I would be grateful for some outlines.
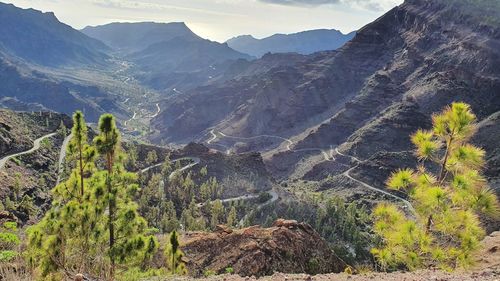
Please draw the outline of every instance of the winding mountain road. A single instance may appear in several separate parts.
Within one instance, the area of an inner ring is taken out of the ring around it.
[[[223,137],[232,139],[247,140],[252,140],[260,138],[273,138],[281,140],[287,142],[286,149],[292,152],[302,152],[317,151],[321,152],[322,156],[324,157],[325,161],[336,161],[330,150],[330,154],[325,150],[321,148],[314,148],[294,149],[293,150],[291,146],[295,144],[292,140],[282,137],[274,135],[261,135],[249,137],[241,137],[231,136],[219,131],[218,133]],[[212,143],[218,138],[217,133],[213,130],[210,131],[211,137],[207,142],[207,144],[216,145],[220,145]],[[229,155],[230,150],[226,151]]]
[[[246,195],[245,195],[237,197],[225,199],[218,199],[223,203],[228,203],[236,201],[240,201],[240,200],[244,201],[254,199],[259,197],[259,195],[253,194],[248,194]],[[206,202],[202,203],[200,203],[196,205],[200,208],[206,205]],[[213,202],[215,201],[210,201]]]
[[[288,143],[286,147],[287,150],[292,152],[315,151],[320,151],[327,162],[328,161],[334,161],[337,159],[333,156],[333,152],[337,153],[337,154],[354,160],[357,164],[353,167],[349,169],[342,174],[349,179],[358,183],[364,187],[371,190],[385,195],[395,199],[403,203],[408,210],[414,215],[417,213],[411,203],[405,199],[396,195],[381,189],[377,188],[357,179],[353,178],[349,173],[360,165],[358,164],[362,162],[359,158],[341,153],[337,148],[333,149],[332,147],[329,154],[324,149],[318,148],[307,148],[294,150],[290,147],[295,143],[292,140],[278,136],[268,135],[262,135],[245,138],[246,137],[239,137],[231,136],[227,135],[222,132],[217,132],[222,136],[228,138],[244,140],[251,140],[264,137],[274,138],[282,140]],[[214,145],[213,142],[217,140],[218,136],[214,129],[210,131],[211,137],[206,143],[210,145]],[[235,201],[239,198],[234,198]]]
[[[182,157],[184,158],[173,159],[175,160],[170,160],[171,163],[174,163],[178,161],[187,160],[191,161],[193,162],[187,165],[186,165],[179,169],[173,171],[169,176],[169,180],[173,178],[175,174],[180,173],[197,165],[200,163],[201,159],[197,157]],[[145,173],[152,169],[160,166],[163,165],[163,162],[156,164],[143,169],[139,172],[144,173]]]
[[[211,137],[207,142],[207,144],[213,144],[211,143],[217,139],[217,135],[216,135],[214,130],[212,130],[210,131]]]
[[[72,137],[72,134],[69,134],[64,140],[60,150],[58,164],[58,175],[56,183],[56,187],[61,181],[61,176],[64,170],[64,167],[63,162],[66,156],[67,150],[68,149],[66,149]]]
[[[157,112],[155,114],[150,116],[150,118],[154,118],[158,116],[161,111],[161,109],[158,102],[157,104],[156,102]]]
[[[136,119],[137,113],[135,110],[134,113],[132,117],[128,120],[124,122],[124,124],[126,127],[128,123],[133,120]]]
[[[357,164],[344,172],[342,175],[350,179],[351,180],[356,182],[364,187],[374,191],[385,195],[395,199],[403,203],[408,210],[415,216],[416,216],[416,212],[414,208],[410,202],[403,198],[391,193],[381,189],[377,188],[357,179],[353,178],[350,174],[350,172],[357,168],[362,161],[359,159],[353,156],[347,155],[340,152],[339,152],[337,148],[335,148],[335,152],[340,155],[346,157],[353,159]]]
[[[43,136],[35,140],[32,148],[26,151],[13,154],[3,157],[5,158],[0,159],[0,169],[4,168],[5,164],[11,159],[16,157],[24,155],[29,154],[39,149],[41,145],[41,142],[45,139],[53,136],[57,134],[57,132],[55,132]]]
[[[256,212],[260,210],[264,207],[275,202],[279,199],[279,195],[277,193],[273,188],[272,190],[268,192],[271,196],[271,197],[268,201],[261,204],[257,206],[257,208],[253,210],[249,213],[247,214],[239,221],[238,226],[242,227],[244,223],[247,218],[252,212]]]

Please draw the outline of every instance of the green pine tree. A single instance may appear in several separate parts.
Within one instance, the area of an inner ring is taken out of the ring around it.
[[[96,180],[94,190],[94,195],[101,206],[100,210],[102,215],[107,215],[107,221],[103,226],[103,231],[107,233],[108,255],[110,263],[108,279],[113,280],[115,276],[117,264],[133,264],[141,255],[151,256],[150,250],[155,250],[155,247],[149,247],[153,237],[145,235],[148,232],[146,220],[138,214],[137,208],[137,204],[133,201],[133,197],[138,190],[137,179],[137,174],[126,172],[123,166],[124,157],[120,152],[120,135],[116,126],[114,117],[109,114],[104,114],[99,121],[99,127],[100,133],[94,140],[95,145],[105,164],[105,170],[96,174]]]
[[[40,222],[28,229],[28,248],[26,254],[31,267],[40,274],[39,279],[72,279],[76,273],[82,273],[100,280],[105,279],[113,280],[117,263],[128,269],[145,269],[157,246],[155,238],[148,235],[147,222],[138,214],[136,203],[132,200],[137,190],[137,175],[124,170],[123,165],[124,158],[120,152],[119,132],[111,115],[103,115],[100,121],[100,133],[95,140],[96,147],[87,144],[84,132],[86,127],[82,115],[74,114],[79,117],[73,129],[73,139],[69,147],[72,158],[70,165],[74,168],[68,179],[54,188],[52,206]],[[95,159],[98,166],[92,164],[98,150],[102,159]]]
[[[183,254],[180,248],[180,244],[178,235],[176,231],[174,231],[170,234],[167,248],[166,246],[165,254],[167,258],[167,265],[173,275],[183,275],[187,274],[187,271],[185,265],[182,261]]]
[[[68,146],[68,150],[69,154],[77,159],[78,170],[74,171],[78,173],[80,189],[79,191],[79,195],[82,200],[85,191],[84,186],[84,180],[85,170],[88,166],[92,164],[95,157],[95,151],[89,146],[87,138],[88,131],[84,117],[83,113],[80,111],[76,111],[73,115],[73,126],[71,135],[71,139]]]
[[[232,227],[234,227],[237,221],[237,211],[234,205],[230,207],[231,208],[227,217],[227,226]]]
[[[146,159],[146,163],[149,165],[151,165],[157,162],[158,161],[158,157],[156,151],[154,150],[152,150],[148,152]]]
[[[411,270],[434,265],[447,269],[469,266],[472,254],[479,246],[479,242],[484,237],[484,231],[479,220],[479,215],[498,215],[498,203],[495,195],[488,187],[485,178],[480,174],[484,163],[484,151],[468,143],[476,130],[476,118],[467,104],[455,102],[441,113],[433,116],[433,129],[428,131],[419,130],[410,138],[416,147],[416,154],[420,160],[417,170],[405,169],[395,172],[387,182],[389,188],[407,192],[416,210],[416,218],[410,220],[394,205],[385,203],[378,205],[374,212],[376,220],[374,227],[376,233],[382,237],[384,244],[371,250],[384,269],[395,269],[403,266]],[[436,175],[426,167],[438,166]]]
[[[13,261],[18,255],[18,247],[20,243],[20,238],[19,240],[18,232],[17,223],[13,222],[9,222],[8,221],[0,225],[0,264]]]

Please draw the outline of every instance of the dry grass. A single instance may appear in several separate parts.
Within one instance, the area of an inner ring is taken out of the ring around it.
[[[0,263],[0,280],[11,281],[30,281],[35,280],[27,270],[23,267],[18,264],[14,263]]]

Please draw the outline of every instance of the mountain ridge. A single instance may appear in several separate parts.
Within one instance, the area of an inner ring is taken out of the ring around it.
[[[80,31],[88,36],[101,41],[113,48],[128,54],[136,52],[142,51],[151,45],[164,41],[168,41],[178,37],[197,39],[202,39],[189,29],[187,25],[183,22],[160,23],[156,22],[114,22],[105,25],[89,26],[85,27]]]
[[[249,54],[256,57],[260,57],[267,53],[282,53],[295,52],[301,54],[306,55],[321,51],[334,50],[340,47],[355,36],[355,31],[346,34],[334,29],[317,29],[288,34],[276,34],[260,39],[255,38],[251,35],[243,35],[232,38],[226,41],[230,47],[241,52]]]
[[[105,60],[109,58],[106,52],[110,49],[101,42],[85,35],[58,20],[54,13],[50,12],[45,13],[32,9],[22,9],[10,4],[0,3],[0,50],[9,55],[21,58],[26,61],[46,66],[76,65],[103,64]]]

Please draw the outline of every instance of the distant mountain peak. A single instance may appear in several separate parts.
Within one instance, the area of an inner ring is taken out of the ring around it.
[[[331,50],[335,50],[354,37],[355,32],[344,34],[338,30],[332,29],[316,29],[289,34],[283,34],[279,33],[262,39],[257,39],[251,35],[243,35],[232,38],[227,41],[228,45],[232,48],[238,51],[249,54],[253,56],[260,57],[267,53],[288,53],[293,52],[301,54],[309,54],[320,51]]]
[[[1,52],[14,59],[49,66],[56,66],[69,64],[73,65],[78,64],[98,64],[103,62],[108,57],[105,53],[108,49],[103,43],[89,37],[74,29],[68,25],[61,23],[53,12],[43,12],[33,9],[25,9],[19,8],[11,4],[0,3],[0,40]]]
[[[240,35],[230,38],[232,39],[227,40],[227,42],[228,42],[235,39],[252,39],[259,40],[253,36],[248,34],[249,35]]]
[[[109,46],[124,53],[132,53],[144,50],[150,46],[159,43],[171,40],[175,38],[192,39],[202,39],[190,29],[185,22],[173,22],[169,23],[153,22],[115,22],[104,25],[86,27],[81,31],[89,36],[97,39],[105,43]]]

